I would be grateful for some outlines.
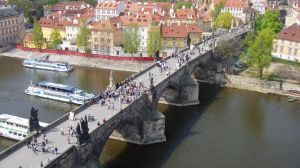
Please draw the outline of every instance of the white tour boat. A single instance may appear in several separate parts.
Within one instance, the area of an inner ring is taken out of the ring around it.
[[[49,61],[48,59],[49,55],[45,55],[47,56],[37,59],[33,58],[31,59],[27,59],[23,60],[22,64],[26,67],[39,69],[48,70],[63,72],[67,72],[72,71],[73,67],[69,64],[64,62],[57,62]]]
[[[36,84],[30,84],[28,88],[25,91],[25,93],[31,95],[60,101],[70,103],[78,104],[80,105],[94,98],[96,96],[93,94],[89,94],[79,89],[74,86],[60,84],[43,81],[40,82]]]
[[[19,117],[7,114],[0,114],[0,136],[1,136],[12,139],[18,140],[22,140],[27,137],[29,130],[29,120],[24,118]],[[39,123],[41,127],[45,127],[49,124],[43,122],[39,122]]]

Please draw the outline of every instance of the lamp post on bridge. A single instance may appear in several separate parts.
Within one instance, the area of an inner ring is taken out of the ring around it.
[[[142,53],[140,53],[139,58],[139,72],[141,72],[141,65]]]

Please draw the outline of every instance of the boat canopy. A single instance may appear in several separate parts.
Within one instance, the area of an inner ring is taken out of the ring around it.
[[[38,83],[38,86],[50,88],[61,90],[67,92],[73,92],[78,89],[75,86],[67,85],[53,83],[44,81],[42,81]]]

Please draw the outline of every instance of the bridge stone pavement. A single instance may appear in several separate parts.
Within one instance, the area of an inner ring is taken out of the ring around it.
[[[166,102],[171,104],[181,106],[199,104],[198,95],[199,91],[198,83],[193,79],[192,74],[199,62],[210,57],[212,54],[211,48],[207,47],[208,51],[199,53],[199,50],[195,50],[195,55],[190,55],[191,59],[179,69],[176,66],[177,58],[168,58],[167,63],[169,67],[170,75],[169,77],[166,72],[160,73],[159,68],[154,65],[135,75],[133,79],[137,82],[143,82],[145,86],[150,86],[149,72],[153,72],[154,89],[144,94],[129,104],[122,104],[118,101],[111,100],[114,104],[114,109],[108,109],[107,106],[102,106],[98,103],[91,105],[87,104],[80,108],[76,115],[77,120],[74,121],[68,120],[67,115],[54,122],[47,128],[44,131],[49,141],[49,145],[58,148],[58,154],[55,155],[50,152],[42,153],[40,149],[36,154],[25,145],[25,139],[0,154],[0,167],[6,168],[18,168],[22,165],[22,168],[34,168],[41,167],[41,163],[46,167],[76,167],[84,165],[88,159],[93,156],[98,158],[106,142],[109,137],[141,145],[151,144],[166,141],[165,133],[165,120],[163,115],[156,110],[157,104],[162,96]],[[76,138],[70,136],[71,143],[68,145],[67,138],[68,134],[66,128],[72,125],[75,128],[80,118],[90,114],[95,117],[95,121],[89,121],[89,126],[90,140],[80,145],[76,144]],[[235,36],[244,34],[247,30],[243,29],[243,32],[234,31],[219,37],[227,40]],[[40,134],[36,134],[39,143],[43,137]],[[62,127],[66,135],[60,135]],[[187,54],[188,50],[182,50],[183,54]],[[205,48],[202,42],[198,47]],[[210,39],[207,43],[212,43]],[[104,118],[107,122],[102,122]],[[100,122],[100,127],[96,124]]]

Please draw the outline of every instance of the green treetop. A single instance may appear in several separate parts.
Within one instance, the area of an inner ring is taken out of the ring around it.
[[[247,43],[248,48],[246,54],[242,55],[242,60],[243,58],[244,62],[251,66],[255,68],[257,72],[260,79],[262,79],[263,75],[263,69],[269,66],[271,62],[272,58],[271,53],[272,49],[273,39],[275,36],[275,34],[272,29],[267,28],[258,32],[257,36],[256,37],[254,41],[253,38],[249,37],[250,38]]]
[[[140,43],[140,39],[138,29],[138,25],[136,24],[129,24],[124,31],[124,33],[123,44],[125,53],[130,53],[133,57],[133,54],[138,52],[138,48]]]
[[[161,49],[162,45],[161,40],[161,33],[159,27],[160,26],[153,25],[152,24],[148,33],[147,46],[148,53],[151,55],[154,55],[155,52]]]
[[[224,7],[224,1],[221,1],[221,2],[217,4],[214,6],[214,10],[212,12],[213,20],[216,20],[219,15],[221,11]]]
[[[41,27],[40,26],[38,21],[36,20],[34,20],[33,35],[33,39],[35,47],[39,49],[40,51],[44,43],[44,39]]]
[[[90,31],[87,26],[87,24],[85,20],[80,20],[80,25],[79,30],[77,34],[76,39],[77,47],[83,49],[86,53],[89,46],[89,43]]]
[[[191,8],[192,4],[191,2],[185,1],[179,1],[181,2],[177,2],[175,6],[175,10],[180,9],[184,8],[182,7],[185,6],[185,8]]]
[[[58,49],[57,47],[59,46],[57,45],[62,43],[62,39],[58,30],[59,29],[53,29],[50,35],[50,48],[54,49]]]
[[[269,9],[262,15],[260,15],[256,18],[255,23],[255,27],[256,31],[259,31],[263,29],[267,28],[271,29],[274,33],[278,33],[283,27],[283,26],[279,19],[280,15],[280,12],[277,10],[273,9]]]
[[[233,17],[231,13],[229,12],[225,12],[220,14],[219,14],[215,22],[215,26],[219,28],[230,29]]]

